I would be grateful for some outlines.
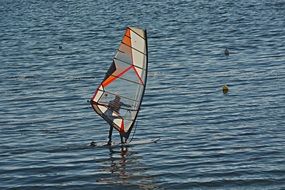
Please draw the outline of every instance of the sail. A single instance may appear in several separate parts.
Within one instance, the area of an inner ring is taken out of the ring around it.
[[[146,85],[147,77],[148,58],[147,51],[147,38],[146,31],[142,29],[133,27],[127,27],[122,40],[116,52],[112,62],[106,74],[104,79],[99,86],[91,99],[91,104],[96,113],[98,114],[112,126],[119,131],[121,135],[127,139],[128,138],[135,123],[141,104],[143,98]]]

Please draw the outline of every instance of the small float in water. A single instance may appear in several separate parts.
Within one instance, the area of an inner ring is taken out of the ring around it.
[[[222,90],[224,94],[227,94],[229,90],[229,88],[226,83],[224,86],[223,84]]]

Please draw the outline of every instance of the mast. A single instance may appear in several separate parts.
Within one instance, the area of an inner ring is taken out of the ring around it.
[[[145,77],[144,88],[142,94],[141,102],[139,104],[139,109],[136,115],[133,123],[130,128],[128,132],[127,131],[126,139],[128,139],[131,132],[136,122],[136,120],[138,116],[138,114],[140,110],[143,99],[145,92],[146,85],[147,81],[148,65],[148,51],[147,36],[147,32],[145,28],[144,32],[145,36],[146,53],[146,68]]]

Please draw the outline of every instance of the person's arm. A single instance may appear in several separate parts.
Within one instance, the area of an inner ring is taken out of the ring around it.
[[[124,106],[129,108],[133,106],[126,104],[122,102],[121,101],[121,106]]]

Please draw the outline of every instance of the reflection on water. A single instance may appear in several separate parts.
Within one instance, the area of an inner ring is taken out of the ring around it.
[[[126,147],[121,147],[120,154],[120,158],[119,160],[114,157],[114,154],[116,154],[116,151],[112,150],[114,149],[110,147],[109,149],[110,153],[110,159],[111,163],[110,170],[111,173],[119,173],[119,178],[123,180],[128,178],[128,174],[126,172],[126,163],[128,151],[128,148]]]
[[[104,159],[102,166],[100,170],[101,173],[105,173],[104,177],[96,180],[97,184],[113,184],[115,188],[122,187],[125,189],[141,189],[145,190],[152,189],[162,189],[157,187],[154,183],[154,179],[150,176],[147,175],[148,167],[140,162],[141,159],[144,159],[136,153],[138,152],[130,151],[128,147],[118,147],[114,148],[112,147],[108,147],[109,151],[109,157]]]

